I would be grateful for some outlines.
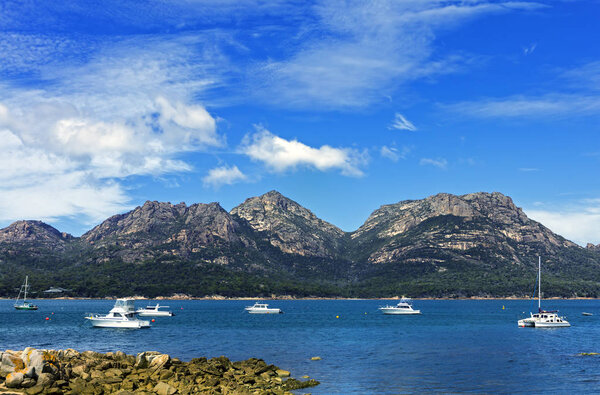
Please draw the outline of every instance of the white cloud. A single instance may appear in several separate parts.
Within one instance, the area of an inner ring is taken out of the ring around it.
[[[395,117],[393,122],[389,127],[389,129],[406,130],[412,131],[416,131],[417,129],[414,125],[413,123],[408,120],[400,113],[395,113]]]
[[[497,99],[486,99],[479,101],[474,101],[462,102],[450,105],[443,106],[446,110],[467,114],[476,117],[488,118],[511,117],[547,117],[571,115],[597,115],[600,111],[600,97],[591,95],[579,94],[550,94],[536,97],[519,96]]]
[[[539,3],[525,2],[447,1],[432,0],[386,1],[326,1],[319,2],[313,7],[315,15],[297,36],[297,42],[290,40],[291,44],[297,44],[299,48],[295,51],[285,51],[291,55],[282,59],[271,59],[250,72],[260,77],[255,90],[264,99],[280,105],[317,107],[355,107],[366,106],[393,95],[402,84],[415,79],[455,71],[456,54],[450,54],[443,58],[437,57],[434,50],[435,33],[439,30],[453,27],[472,18],[491,13],[499,13],[543,7]]]
[[[247,176],[240,171],[237,166],[231,166],[233,167],[223,166],[211,169],[206,176],[202,179],[205,186],[211,186],[217,188],[223,185],[231,185],[238,182],[246,180]]]
[[[448,161],[444,158],[438,158],[434,159],[428,158],[422,158],[419,163],[421,165],[430,165],[445,170],[447,167]]]
[[[396,162],[400,159],[405,159],[411,151],[411,147],[404,146],[399,150],[398,148],[394,147],[382,146],[380,150],[380,155],[393,161]]]
[[[335,148],[325,145],[318,148],[311,147],[296,140],[287,140],[275,135],[264,129],[260,129],[251,137],[247,137],[241,147],[241,151],[252,159],[261,162],[274,171],[281,172],[303,166],[312,167],[322,171],[336,169],[340,170],[342,174],[352,176],[363,176],[359,166],[365,162],[365,155],[353,149],[347,148]]]
[[[600,244],[600,200],[589,200],[583,201],[572,207],[564,207],[554,210],[526,209],[525,212],[531,218],[541,223],[556,233],[584,247],[587,243]]]
[[[36,84],[37,89],[30,89],[28,85],[19,87],[0,81],[0,221],[10,221],[25,218],[55,219],[64,216],[83,216],[76,221],[93,222],[129,208],[128,177],[144,175],[158,176],[192,170],[192,166],[179,157],[184,153],[222,146],[225,140],[218,134],[215,118],[191,96],[217,81],[218,73],[211,80],[205,79],[201,67],[190,61],[186,43],[157,41],[149,37],[143,43],[133,40],[104,45],[84,63],[70,62],[61,65],[56,57],[51,67],[42,62],[35,63],[37,75],[52,81],[51,85],[41,82]]]
[[[598,92],[600,88],[600,61],[587,63],[579,67],[557,73],[559,83],[553,85],[555,91],[537,95],[516,95],[498,98],[486,98],[474,101],[466,101],[448,105],[441,105],[448,111],[461,113],[476,117],[485,118],[520,117],[545,117],[549,118],[571,116],[597,116],[600,112],[600,96]]]

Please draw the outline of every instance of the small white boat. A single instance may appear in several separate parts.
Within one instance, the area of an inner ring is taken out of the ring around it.
[[[549,328],[564,327],[571,327],[570,323],[563,317],[556,315],[557,311],[547,311],[541,309],[541,257],[539,257],[538,268],[538,313],[530,313],[530,317],[518,320],[518,326],[521,327]]]
[[[151,327],[149,321],[139,320],[136,316],[136,312],[134,306],[134,299],[122,298],[116,300],[115,305],[107,315],[94,314],[84,318],[91,320],[93,327],[108,328],[127,328],[132,329],[147,328]]]
[[[582,312],[582,315],[585,316],[593,316],[593,314],[591,313],[586,312]]]
[[[161,308],[167,308],[170,306],[161,306],[157,303],[156,305],[152,306],[148,306],[145,308],[139,309],[135,312],[140,316],[155,316],[159,317],[164,316],[173,316],[175,315],[171,311],[159,310]]]
[[[247,313],[254,314],[278,314],[282,313],[281,309],[277,308],[269,308],[267,304],[257,302],[252,306],[248,306],[244,309],[249,312]]]
[[[403,297],[397,305],[387,305],[379,308],[379,310],[383,312],[383,314],[396,315],[410,315],[421,314],[420,310],[414,310],[412,306],[412,300],[409,298],[405,298]]]

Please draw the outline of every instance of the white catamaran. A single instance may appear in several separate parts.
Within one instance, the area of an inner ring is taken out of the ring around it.
[[[15,299],[14,308],[18,310],[37,310],[39,307],[27,301],[27,294],[29,286],[28,281],[28,276],[26,276],[25,282],[21,287],[18,295],[16,301]],[[23,294],[23,299],[21,299],[21,294]]]
[[[564,327],[570,327],[570,323],[563,317],[558,316],[556,311],[547,311],[541,309],[541,257],[539,257],[538,268],[538,313],[530,313],[530,317],[518,320],[518,326],[521,327],[549,328]]]

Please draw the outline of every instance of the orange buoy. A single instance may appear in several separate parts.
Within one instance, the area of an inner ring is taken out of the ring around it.
[[[50,320],[50,318],[48,317],[46,317],[45,320]]]
[[[155,322],[155,319],[152,319],[151,322]]]

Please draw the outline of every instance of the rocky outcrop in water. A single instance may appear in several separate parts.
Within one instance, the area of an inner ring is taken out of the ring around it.
[[[134,356],[119,352],[103,354],[91,351],[79,352],[71,349],[63,350],[40,350],[29,348],[22,351],[0,351],[0,393],[12,390],[18,393],[33,395],[40,394],[56,395],[65,394],[97,395],[108,394],[156,394],[163,395],[188,394],[292,394],[288,391],[314,386],[320,384],[315,380],[300,381],[289,377],[290,373],[273,365],[268,365],[262,360],[253,358],[244,361],[232,362],[224,357],[208,359],[198,358],[185,362],[157,352],[144,352]]]

